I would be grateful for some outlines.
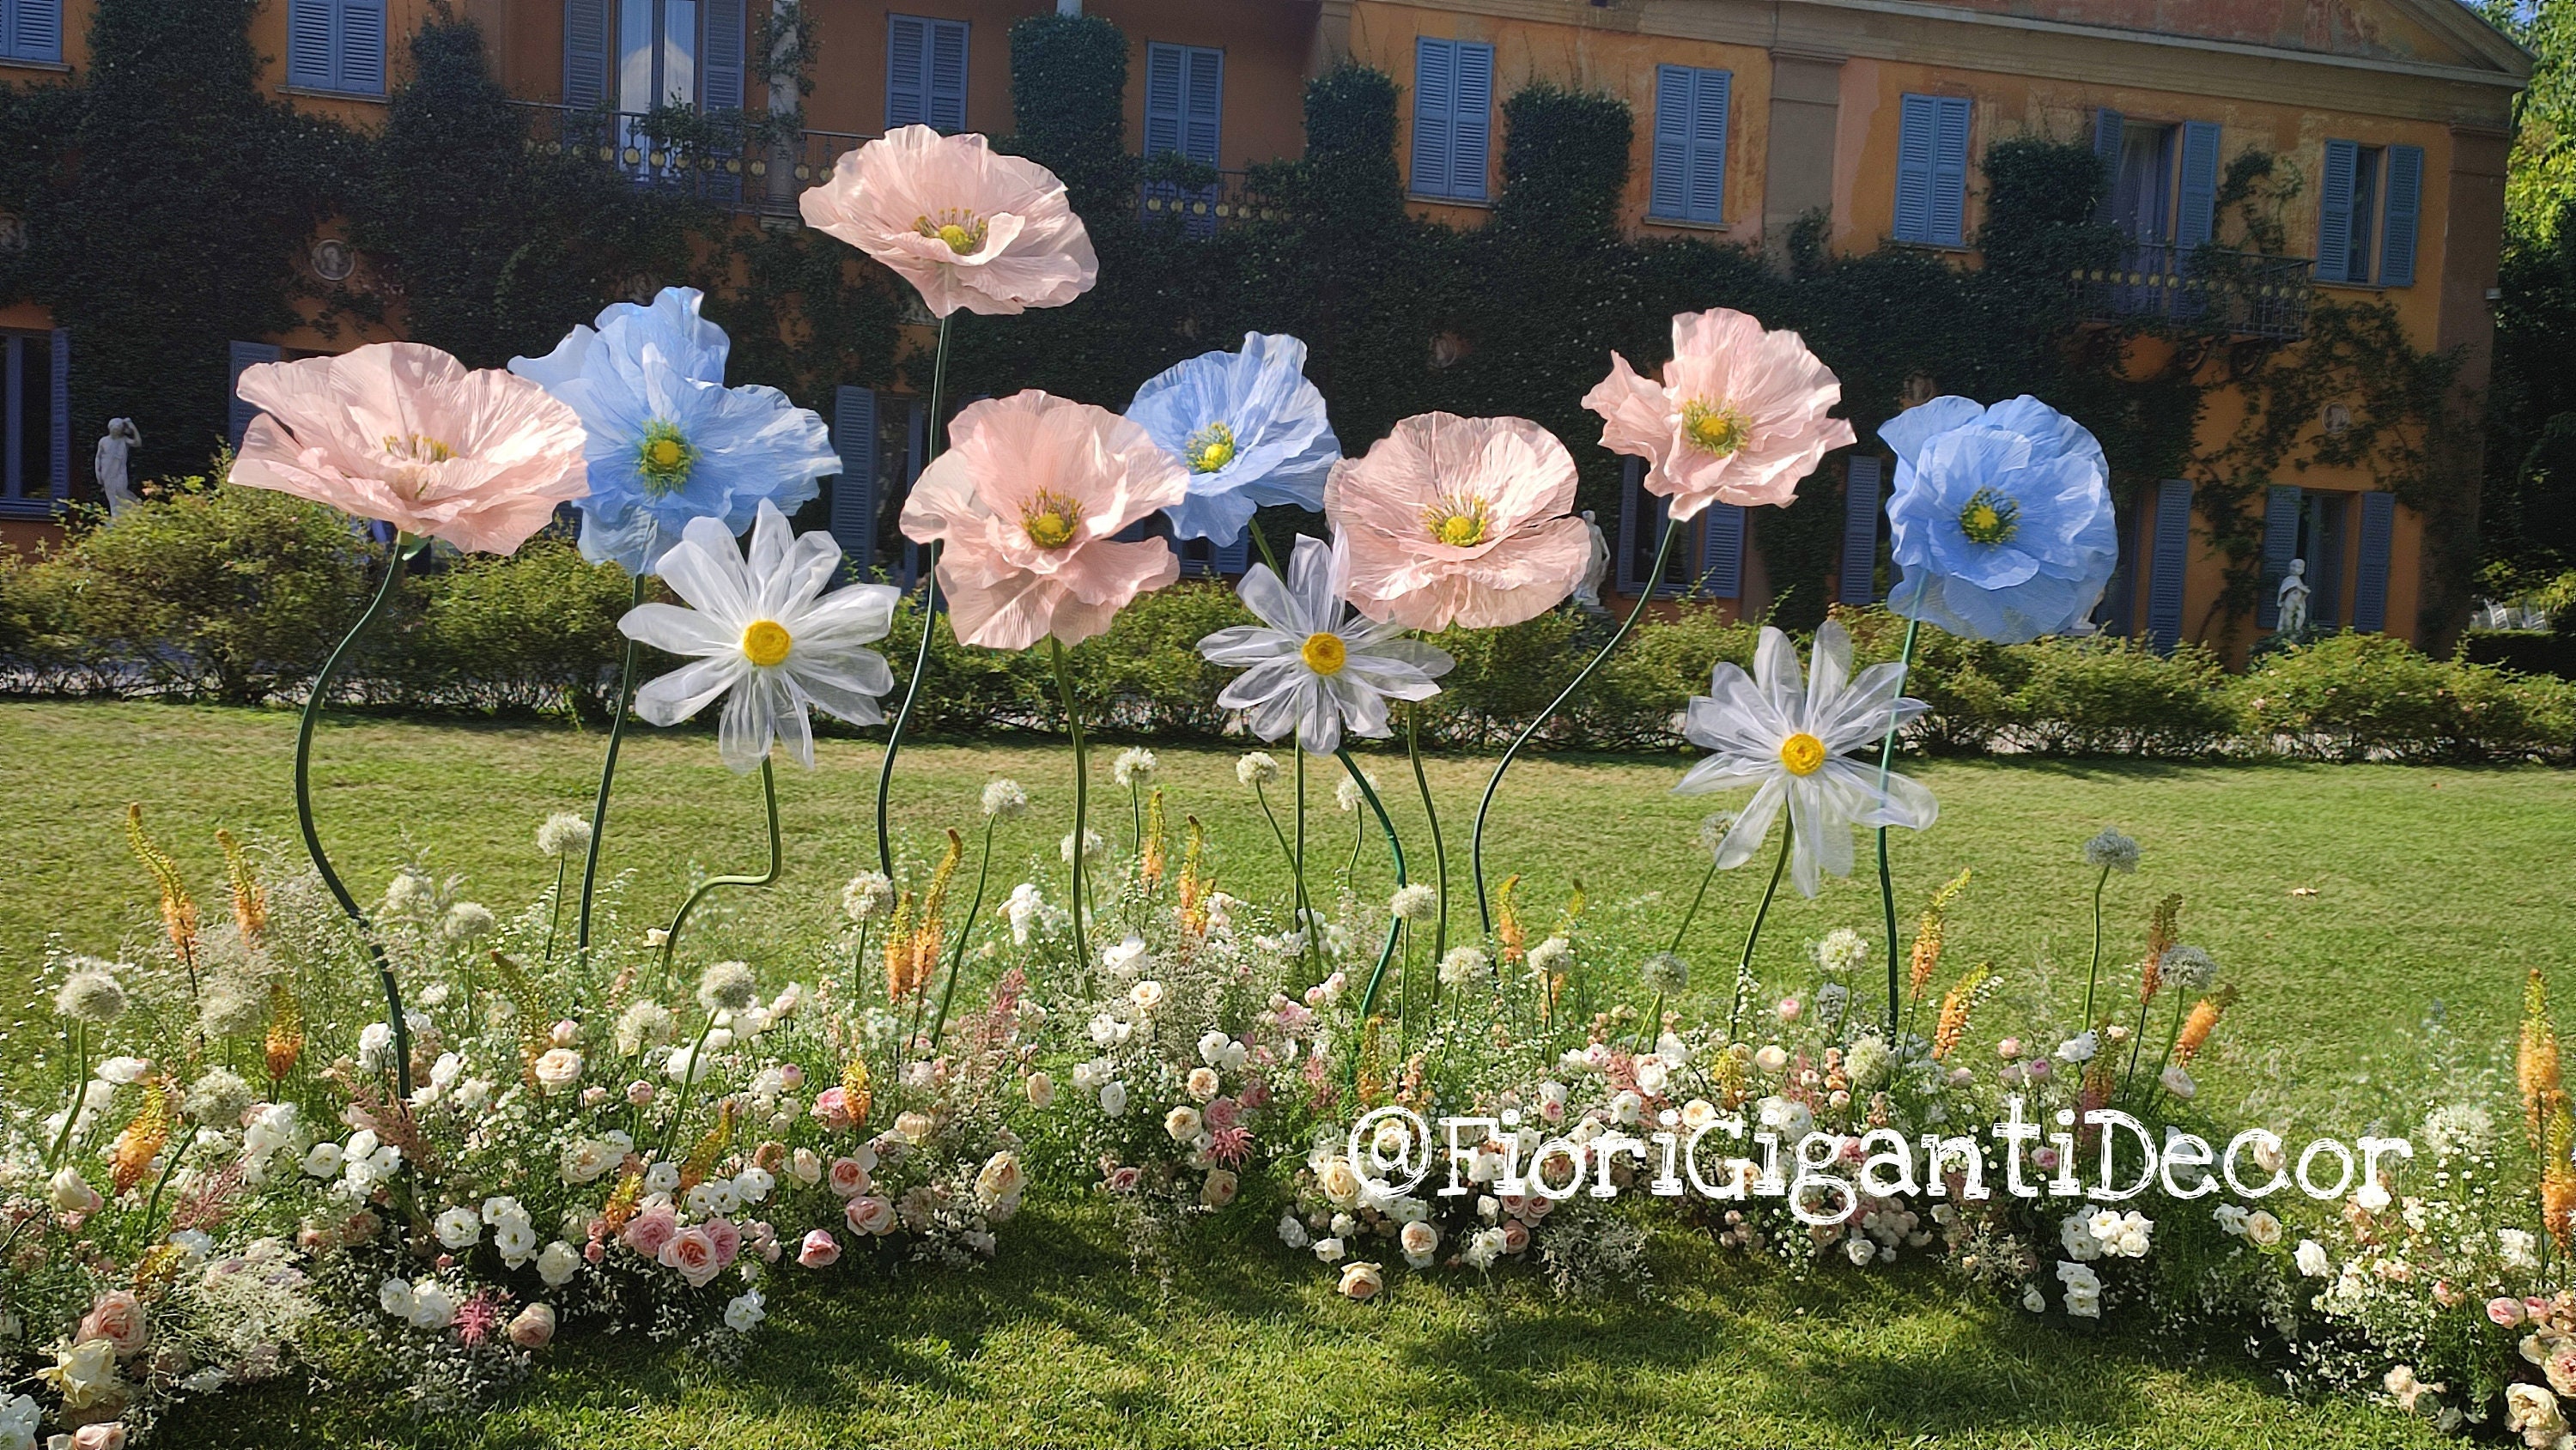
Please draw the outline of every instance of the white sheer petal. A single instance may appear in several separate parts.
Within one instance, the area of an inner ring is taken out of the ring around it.
[[[1219,629],[1200,641],[1198,648],[1202,656],[1215,663],[1242,666],[1256,665],[1281,656],[1295,655],[1302,646],[1303,638],[1292,636],[1283,631],[1257,625],[1238,625]]]
[[[1232,681],[1219,696],[1220,707],[1247,710],[1315,677],[1293,653],[1259,663]]]
[[[1807,686],[1806,729],[1822,737],[1816,723],[1834,712],[1851,677],[1852,643],[1847,630],[1839,621],[1829,619],[1820,625],[1815,635]]]
[[[693,716],[715,698],[748,676],[752,668],[737,653],[699,660],[681,669],[658,677],[639,688],[634,703],[637,715],[658,726],[669,727]]]
[[[1766,781],[1738,814],[1736,820],[1720,843],[1714,859],[1715,865],[1722,869],[1733,869],[1744,864],[1760,849],[1787,795],[1787,789],[1782,779],[1776,776]]]
[[[718,521],[704,518],[692,520],[683,533],[683,542],[664,553],[656,572],[682,599],[736,633],[758,617],[753,608],[754,592],[731,538]]]
[[[791,660],[786,669],[790,678],[817,706],[850,723],[865,726],[881,723],[884,718],[880,698],[894,689],[894,677],[886,660],[874,651],[857,650],[820,664]]]
[[[758,679],[751,679],[729,695],[719,718],[718,740],[720,757],[736,773],[748,773],[757,768],[766,757],[776,733],[774,711],[769,691]]]
[[[1246,607],[1261,621],[1275,629],[1296,634],[1301,638],[1313,631],[1302,624],[1293,594],[1265,564],[1253,564],[1238,584],[1238,592]]]
[[[697,611],[660,603],[649,603],[633,608],[619,620],[619,628],[627,637],[673,654],[687,656],[707,656],[739,650],[739,633]]]

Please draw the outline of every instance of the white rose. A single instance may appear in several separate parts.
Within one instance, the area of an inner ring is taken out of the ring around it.
[[[438,1216],[433,1225],[435,1234],[443,1246],[452,1250],[464,1249],[473,1245],[480,1239],[483,1226],[482,1220],[473,1210],[460,1206],[448,1208]]]
[[[584,1069],[584,1060],[579,1052],[567,1047],[554,1047],[539,1055],[530,1068],[541,1090],[549,1094],[561,1091],[575,1084],[581,1079]]]
[[[548,1244],[538,1256],[536,1265],[540,1278],[550,1287],[560,1287],[576,1274],[582,1262],[581,1253],[566,1241],[558,1240]]]
[[[2312,1278],[2323,1277],[2330,1272],[2331,1266],[2326,1250],[2313,1239],[2303,1239],[2294,1252],[2295,1263],[2302,1274]]]

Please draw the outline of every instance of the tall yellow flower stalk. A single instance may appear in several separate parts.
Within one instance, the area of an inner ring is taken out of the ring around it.
[[[2188,1012],[2174,1044],[2173,1054],[2175,1062],[2187,1066],[2204,1047],[2226,1008],[2232,1005],[2238,994],[2236,986],[2227,985],[2198,1000]]]
[[[144,1102],[122,1131],[111,1150],[111,1197],[121,1196],[136,1186],[148,1172],[151,1163],[164,1151],[170,1139],[171,1123],[167,1093],[162,1077],[154,1075],[143,1082]]]
[[[197,985],[196,962],[200,928],[198,912],[174,860],[150,838],[143,827],[142,808],[139,802],[129,804],[127,815],[127,836],[130,849],[152,875],[160,893],[160,909],[166,933],[189,978],[193,998]]]
[[[1501,963],[1506,966],[1516,966],[1526,959],[1526,931],[1517,913],[1515,895],[1523,877],[1516,873],[1506,878],[1498,888],[1496,910],[1496,930]]]
[[[1146,807],[1145,824],[1140,849],[1139,875],[1148,890],[1158,888],[1167,872],[1168,836],[1164,791],[1158,785],[1150,793]]]
[[[305,1047],[305,1028],[300,1004],[289,985],[283,980],[272,982],[269,1022],[264,1035],[264,1064],[272,1085],[272,1092],[294,1069]]]
[[[844,1065],[840,1084],[844,1092],[846,1109],[856,1125],[863,1126],[868,1122],[873,1105],[872,1082],[871,1075],[862,1057],[854,1050]]]
[[[2552,1109],[2565,1103],[2558,1042],[2550,1016],[2545,979],[2536,966],[2528,974],[2524,996],[2524,1009],[2516,1060],[2516,1077],[2525,1108],[2527,1133],[2535,1150],[2545,1145],[2544,1127]]]
[[[268,921],[268,908],[265,887],[258,881],[255,868],[238,838],[228,829],[218,829],[216,838],[225,858],[227,879],[234,915],[246,948],[256,951],[265,947]]]
[[[1963,869],[1958,875],[1934,893],[1919,921],[1910,954],[1910,1000],[1919,1004],[1937,971],[1945,945],[1946,911],[1971,879],[1971,871]]]
[[[1933,1041],[1932,1054],[1935,1061],[1945,1060],[1963,1038],[1975,1006],[1992,977],[1992,963],[1980,963],[1964,975],[1943,997]]]
[[[1195,814],[1185,817],[1183,861],[1179,880],[1177,909],[1184,953],[1204,938],[1209,918],[1209,899],[1214,890],[1214,877],[1205,872],[1203,865],[1205,838],[1203,826]]]
[[[2140,999],[2142,1007],[2154,998],[2161,985],[2160,965],[2166,953],[2179,942],[2177,918],[2184,900],[2178,892],[2162,898],[2151,914],[2146,953],[2140,969]]]

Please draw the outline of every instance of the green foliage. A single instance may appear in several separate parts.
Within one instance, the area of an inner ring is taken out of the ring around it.
[[[2130,641],[2045,639],[2011,650],[2028,674],[2010,698],[2009,717],[2035,748],[2051,753],[2082,755],[2126,754],[2188,757],[2206,754],[2232,742],[2242,726],[2228,691],[2229,678],[2217,657],[2202,645],[2186,644],[2165,657]]]
[[[605,724],[612,714],[624,641],[616,623],[631,603],[631,581],[616,565],[592,565],[565,539],[541,536],[507,559],[466,555],[417,583],[410,626],[362,656],[366,666],[390,673],[389,691],[397,702],[512,716],[570,709],[584,720]]]
[[[2412,761],[2538,758],[2565,760],[2576,747],[2576,684],[2544,676],[2518,676],[2490,666],[2429,658],[2395,639],[2346,633],[2266,656],[2261,668],[2237,684],[2248,729],[2288,754],[2347,760],[2383,757]]]
[[[1010,28],[1013,112],[1017,132],[1011,148],[1049,168],[1064,182],[1077,212],[1087,218],[1114,208],[1132,208],[1133,161],[1124,148],[1124,101],[1127,77],[1127,41],[1117,26],[1100,16],[1049,14],[1021,19]]]

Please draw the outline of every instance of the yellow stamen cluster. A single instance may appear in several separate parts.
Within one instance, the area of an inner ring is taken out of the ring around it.
[[[646,493],[657,498],[668,497],[684,487],[700,455],[676,424],[666,419],[657,418],[648,422],[637,448],[636,467]]]
[[[1052,550],[1066,547],[1076,539],[1081,513],[1080,505],[1070,497],[1048,490],[1039,490],[1023,505],[1021,519],[1024,531],[1031,542],[1040,548]]]
[[[988,233],[988,223],[969,212],[955,209],[941,211],[936,219],[926,214],[916,217],[915,230],[919,235],[941,241],[956,255],[972,254],[983,246]]]
[[[2018,505],[2014,500],[1990,487],[1980,487],[1961,509],[1958,519],[1963,534],[1972,542],[1983,545],[1999,545],[2010,541],[2018,531]]]
[[[423,434],[414,433],[407,435],[383,435],[382,444],[383,452],[397,461],[414,464],[438,464],[450,461],[454,458],[453,450],[443,442]]]
[[[1318,675],[1330,676],[1339,673],[1347,663],[1347,646],[1337,633],[1317,632],[1310,635],[1301,647],[1300,655],[1307,667]]]
[[[1444,495],[1423,513],[1423,526],[1432,541],[1451,547],[1466,548],[1484,543],[1488,539],[1491,525],[1491,503],[1481,497]]]
[[[1818,737],[1802,731],[1789,735],[1780,745],[1779,754],[1783,767],[1794,775],[1802,777],[1812,774],[1821,768],[1827,757],[1826,749]]]
[[[1232,462],[1238,451],[1237,439],[1229,425],[1220,421],[1210,423],[1190,436],[1184,445],[1184,459],[1194,473],[1216,473]]]
[[[1684,403],[1681,416],[1684,435],[1695,448],[1721,458],[1733,455],[1748,441],[1751,423],[1748,417],[1730,404],[1692,399]]]
[[[756,667],[771,668],[782,664],[791,652],[793,641],[789,632],[775,621],[759,618],[744,628],[740,643],[742,651],[747,660]]]

